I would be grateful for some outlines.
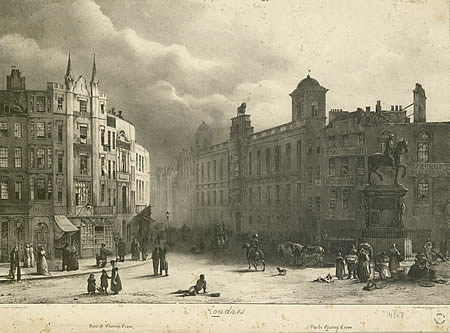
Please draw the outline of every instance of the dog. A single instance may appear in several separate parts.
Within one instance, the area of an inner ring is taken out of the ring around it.
[[[279,275],[286,275],[287,271],[287,269],[282,269],[284,268],[277,267],[277,269],[279,273]]]

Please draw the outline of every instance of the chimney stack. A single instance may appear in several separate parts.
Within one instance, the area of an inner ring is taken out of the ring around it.
[[[395,111],[399,111],[398,106],[397,104],[395,107]]]
[[[392,111],[396,110],[394,109],[394,105],[391,105],[391,111]]]
[[[415,89],[413,91],[414,114],[414,121],[415,123],[426,122],[426,98],[425,91],[419,83],[416,83]]]
[[[399,105],[399,110],[402,111],[403,110],[402,105]]]
[[[118,113],[118,117],[122,119],[122,115],[123,111],[121,110],[119,110]]]
[[[379,99],[376,104],[376,112],[379,113],[381,112],[381,102]]]
[[[366,106],[366,112],[370,112],[371,111],[371,107],[370,106]]]

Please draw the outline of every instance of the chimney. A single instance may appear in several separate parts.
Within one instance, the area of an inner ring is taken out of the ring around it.
[[[15,66],[12,67],[11,73],[7,78],[7,90],[25,90],[26,88],[25,81],[25,77],[22,77],[21,74],[20,70],[15,68]]]
[[[118,117],[122,119],[122,115],[123,111],[121,110],[119,110],[118,113]]]
[[[395,107],[395,111],[399,111],[398,106],[397,104]]]
[[[116,115],[115,107],[112,107],[111,112],[113,115]]]
[[[402,105],[399,105],[399,110],[402,111],[403,110]]]
[[[415,89],[413,91],[414,116],[414,121],[415,123],[426,122],[426,98],[425,91],[419,83],[416,83]]]
[[[396,110],[394,109],[394,105],[391,105],[391,111],[392,111]]]
[[[370,112],[371,111],[371,107],[370,106],[366,106],[366,112]]]
[[[382,101],[378,100],[376,106],[376,112],[379,113],[381,112],[381,102]]]

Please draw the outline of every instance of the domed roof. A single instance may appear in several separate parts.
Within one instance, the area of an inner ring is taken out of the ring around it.
[[[307,76],[307,77],[300,81],[297,87],[297,89],[302,89],[314,87],[320,87],[320,85],[318,81],[310,77],[309,73]]]
[[[199,126],[197,130],[198,131],[211,131],[211,129],[208,124],[206,124],[203,120],[202,122]]]

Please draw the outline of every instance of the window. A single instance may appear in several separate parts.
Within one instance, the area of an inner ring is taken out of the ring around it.
[[[318,102],[313,102],[311,106],[312,113],[312,117],[318,117]]]
[[[111,148],[111,131],[108,131],[108,147]]]
[[[301,183],[297,183],[296,186],[297,204],[299,204],[300,206],[302,198],[301,191]]]
[[[335,164],[336,160],[334,158],[330,158],[329,161],[329,176],[335,176],[336,174],[336,172],[335,168],[336,162]]]
[[[100,131],[101,145],[104,146],[105,144],[105,129],[103,128],[102,127]]]
[[[253,189],[251,186],[249,189],[249,203],[252,204],[253,202]]]
[[[321,147],[320,138],[317,138],[316,141],[316,153],[319,154],[320,154],[321,150]]]
[[[61,143],[63,142],[63,124],[59,122],[57,125],[58,133],[58,142]]]
[[[105,185],[103,182],[101,185],[101,191],[100,196],[102,204],[105,200]]]
[[[0,122],[0,138],[6,138],[8,135],[8,123],[6,122]]]
[[[297,170],[300,170],[301,168],[302,149],[302,141],[300,140],[298,141],[297,142]]]
[[[21,180],[17,180],[15,183],[15,199],[18,200],[22,200],[23,194],[22,196],[23,186],[23,181]]]
[[[45,96],[37,96],[36,99],[36,110],[39,112],[45,112],[45,100],[46,100]]]
[[[32,178],[29,179],[30,187],[30,200],[34,200],[35,198],[35,189],[34,184],[35,186],[34,179]]]
[[[257,175],[261,175],[261,152],[259,149],[257,152]]]
[[[349,202],[350,190],[348,189],[344,189],[343,191],[343,195],[342,199],[343,209],[346,210],[349,208]]]
[[[270,204],[270,200],[271,202],[270,197],[270,186],[266,186],[266,195],[267,201],[266,199],[267,204],[271,205]]]
[[[63,200],[63,194],[62,190],[58,189],[58,202],[62,202]]]
[[[85,175],[89,174],[88,173],[88,155],[80,155],[80,174]]]
[[[30,105],[30,112],[34,112],[34,96],[30,96],[30,101],[29,99]]]
[[[274,158],[275,166],[275,172],[280,172],[281,153],[281,149],[280,146],[275,146]]]
[[[420,200],[425,200],[429,198],[429,184],[427,180],[425,179],[420,179],[418,183],[417,194],[417,198]]]
[[[349,135],[343,135],[343,146],[348,146],[349,144]]]
[[[213,162],[213,180],[216,181],[217,179],[217,171],[216,173],[217,169],[217,163],[215,159]],[[144,158],[142,158],[142,171],[144,171]]]
[[[52,148],[48,148],[47,153],[47,165],[49,169],[52,169],[53,167],[53,150]]]
[[[315,207],[318,209],[320,209],[321,203],[321,198],[320,196],[316,196],[315,201]]]
[[[57,99],[57,110],[63,110],[63,105],[64,97],[62,96],[58,96]]]
[[[364,145],[365,143],[364,133],[358,133],[358,145]]]
[[[314,140],[310,139],[308,141],[307,153],[310,154],[313,152],[313,141]]]
[[[80,112],[82,113],[86,113],[87,111],[87,101],[85,100],[80,100],[79,103]]]
[[[427,142],[417,142],[417,161],[420,163],[425,163],[429,162],[429,143]]]
[[[36,125],[36,137],[39,138],[45,138],[45,123],[43,122],[37,122]]]
[[[113,179],[116,179],[116,161],[113,161]]]
[[[312,167],[309,167],[307,171],[308,181],[309,184],[312,184],[313,182]]]
[[[270,172],[270,161],[271,163],[270,158],[270,148],[266,148],[266,174],[269,174]]]
[[[45,184],[45,179],[38,179],[37,182],[37,199],[40,200],[45,200],[46,187]]]
[[[0,167],[5,168],[9,167],[8,166],[8,148],[6,147],[0,147]]]
[[[36,166],[41,169],[45,168],[45,150],[43,149],[37,149],[36,156]]]
[[[312,208],[313,206],[313,199],[312,197],[308,197],[307,202],[307,208]]]
[[[334,210],[336,206],[336,190],[330,190],[329,195],[329,208],[330,210]]]
[[[210,206],[211,203],[210,192],[211,191],[207,191],[207,206]]]
[[[329,148],[335,148],[336,144],[335,136],[330,136],[328,139],[328,144]]]
[[[221,159],[219,170],[219,175],[220,179],[223,179],[224,177],[224,159]],[[198,180],[197,181],[198,183]]]
[[[358,156],[357,159],[357,166],[356,173],[359,175],[364,175],[365,173],[365,161],[364,156]]]
[[[109,187],[108,192],[108,206],[111,206],[111,201],[112,197],[111,193],[111,189]]]
[[[106,174],[105,158],[103,155],[101,158],[101,176],[105,176]]]
[[[22,136],[22,123],[18,122],[17,121],[14,125],[14,134],[15,138],[21,138]]]
[[[213,191],[213,205],[216,206],[217,204],[217,192],[215,191]],[[143,182],[142,185],[144,185]]]
[[[87,125],[80,125],[80,143],[85,144],[87,143],[88,129]]]
[[[58,152],[58,158],[57,156],[58,162],[58,173],[62,173],[63,171],[63,154],[62,152]]]
[[[17,168],[21,168],[22,166],[22,148],[18,147],[19,148],[15,148],[15,167]]]
[[[261,188],[262,187],[258,186],[257,191],[258,200],[258,204],[262,204],[262,193]]]
[[[52,124],[53,123],[49,122],[47,124],[47,136],[48,138],[52,138]]]
[[[77,182],[75,186],[75,198],[76,206],[82,206],[87,205],[90,201],[90,183],[88,182]]]
[[[205,175],[204,172],[204,163],[202,163],[201,166],[201,181],[204,182]]]
[[[252,176],[252,152],[249,152],[248,155],[248,175],[251,176]]]
[[[200,195],[198,191],[196,194],[196,199],[197,207],[199,205],[200,201]]]
[[[111,160],[108,160],[108,178],[111,179]]]
[[[1,181],[0,184],[0,199],[3,200],[8,200],[8,182],[6,181]]]
[[[207,180],[209,183],[210,179],[210,163],[208,160],[207,165]]]
[[[291,167],[291,144],[289,143],[287,143],[285,147],[286,161],[286,170],[289,170]]]
[[[342,160],[341,171],[341,175],[346,176],[349,174],[348,159],[348,157],[343,157]]]
[[[286,184],[286,201],[289,205],[291,198],[291,186],[290,184]]]
[[[252,215],[249,215],[249,224],[250,226],[254,224],[253,223]]]
[[[275,185],[275,194],[276,204],[279,204],[280,202],[280,187],[279,185]]]
[[[105,110],[105,105],[103,104],[100,105],[101,111],[101,113],[104,114]]]
[[[34,148],[30,148],[30,168],[34,168]]]
[[[112,149],[116,149],[116,133],[114,132],[112,132]]]
[[[205,204],[204,196],[204,192],[201,192],[201,205],[204,206]]]
[[[317,166],[315,169],[315,178],[316,182],[320,182],[321,178],[321,173],[320,166]]]
[[[224,194],[223,190],[220,190],[220,205],[222,206],[224,203]]]
[[[50,200],[52,199],[53,191],[52,180],[50,179],[48,179],[47,184],[47,191],[48,197],[46,197]]]

